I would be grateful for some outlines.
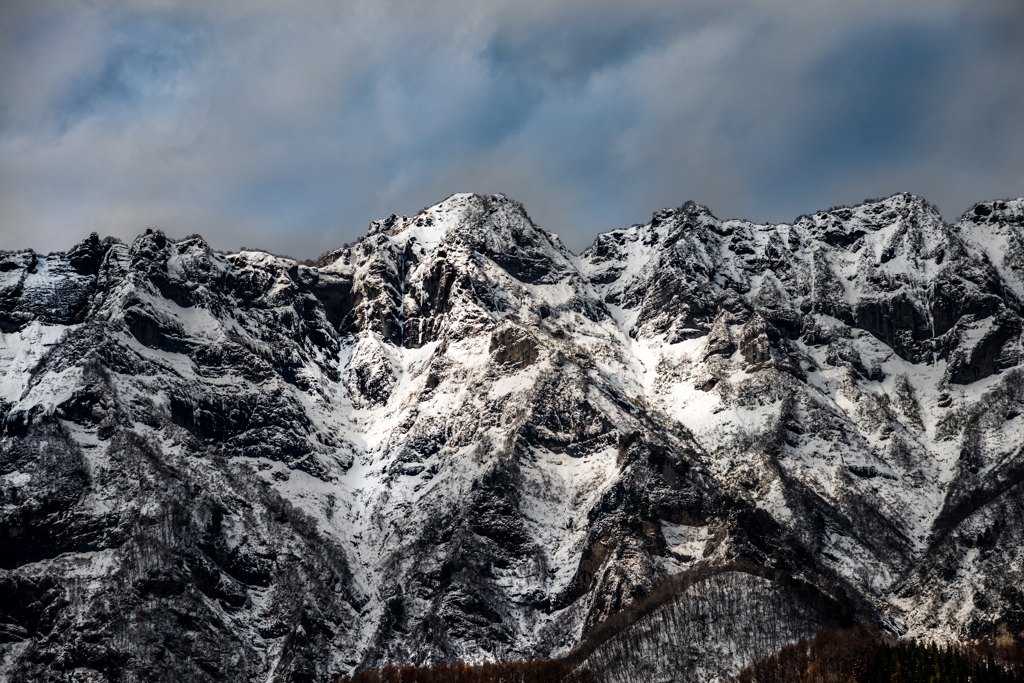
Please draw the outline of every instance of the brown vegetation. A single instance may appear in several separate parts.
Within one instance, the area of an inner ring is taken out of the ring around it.
[[[941,646],[910,641],[888,644],[874,626],[859,624],[851,629],[822,631],[810,639],[802,639],[752,664],[730,679],[730,683],[926,683],[941,681],[951,683],[1024,683],[1024,643],[1018,642],[1011,645],[995,645],[986,641]]]
[[[788,589],[792,598],[799,597],[799,602],[817,607],[824,613],[834,613],[836,620],[841,621],[848,618],[849,607],[845,592],[841,593],[839,598],[826,595],[816,586],[784,572],[757,565],[741,559],[717,566],[699,564],[687,571],[665,577],[649,594],[633,601],[623,610],[612,615],[585,633],[580,643],[567,656],[565,660],[573,664],[580,664],[607,642],[657,611],[693,586],[706,582],[713,577],[732,572],[739,572],[770,580]]]
[[[408,666],[398,667],[390,664],[382,668],[365,670],[353,678],[346,676],[335,676],[333,683],[595,683],[595,679],[586,671],[577,671],[557,660],[532,659],[523,661],[509,661],[496,663],[468,664],[461,662],[436,664],[431,666]]]

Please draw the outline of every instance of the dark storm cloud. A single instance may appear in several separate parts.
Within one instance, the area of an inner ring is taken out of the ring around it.
[[[533,217],[579,250],[598,232],[645,220],[653,210],[695,198],[722,216],[779,221],[832,205],[909,189],[937,203],[950,219],[979,199],[1024,194],[1024,16],[1019,2],[872,2],[634,2],[362,2],[8,2],[0,10],[0,248],[64,249],[90,231],[129,237],[152,225],[178,235],[200,231],[218,248],[257,246],[306,258],[355,238],[372,218],[413,212],[456,191],[503,192],[524,202]]]

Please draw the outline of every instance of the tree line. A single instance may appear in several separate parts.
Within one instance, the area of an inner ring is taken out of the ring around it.
[[[596,679],[586,670],[576,670],[564,663],[557,660],[530,659],[519,661],[489,662],[474,664],[459,662],[414,666],[408,665],[400,667],[390,664],[380,668],[366,669],[353,678],[345,675],[336,676],[332,683],[597,683]]]
[[[889,643],[873,625],[858,624],[849,629],[823,630],[811,638],[804,638],[760,659],[729,679],[725,683],[1024,683],[1024,641],[1017,640],[1009,644],[995,644],[988,641],[970,641],[947,645],[908,640]],[[398,666],[390,664],[380,668],[366,669],[353,678],[345,675],[334,676],[333,683],[599,683],[604,672],[571,665],[561,660],[529,659],[525,660],[469,664],[461,662]]]
[[[728,681],[732,683],[1024,683],[1024,642],[1018,640],[1010,644],[999,645],[986,641],[971,641],[943,646],[911,640],[889,644],[872,625],[859,624],[850,629],[820,631],[814,638],[803,639],[757,661]]]

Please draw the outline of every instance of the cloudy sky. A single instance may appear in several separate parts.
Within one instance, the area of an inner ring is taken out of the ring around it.
[[[0,4],[0,249],[64,250],[92,231],[129,238],[152,226],[176,236],[200,232],[218,249],[257,247],[306,259],[357,237],[374,218],[417,211],[455,192],[504,193],[525,203],[532,217],[579,252],[596,233],[648,220],[652,211],[692,199],[709,206],[720,217],[784,222],[806,212],[906,190],[925,196],[952,220],[979,199],[1024,195],[1024,4],[1018,0],[836,0],[630,0],[444,0],[148,2],[6,0]]]

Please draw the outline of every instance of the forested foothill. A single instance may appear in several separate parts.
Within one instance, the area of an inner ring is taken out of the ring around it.
[[[1024,681],[1024,644],[1019,640],[993,642],[989,639],[940,645],[916,640],[888,641],[874,626],[859,624],[851,629],[821,631],[814,637],[793,643],[745,668],[727,683],[940,683],[1019,683]]]
[[[941,645],[912,640],[898,641],[887,639],[872,625],[858,624],[850,629],[824,630],[811,638],[803,638],[745,668],[738,675],[725,679],[727,683],[1024,683],[1024,644],[1019,641],[996,643],[984,640]],[[393,665],[365,670],[353,678],[346,676],[335,677],[332,683],[603,683],[602,671],[593,671],[558,660],[529,660],[474,664],[460,662],[401,667]]]

